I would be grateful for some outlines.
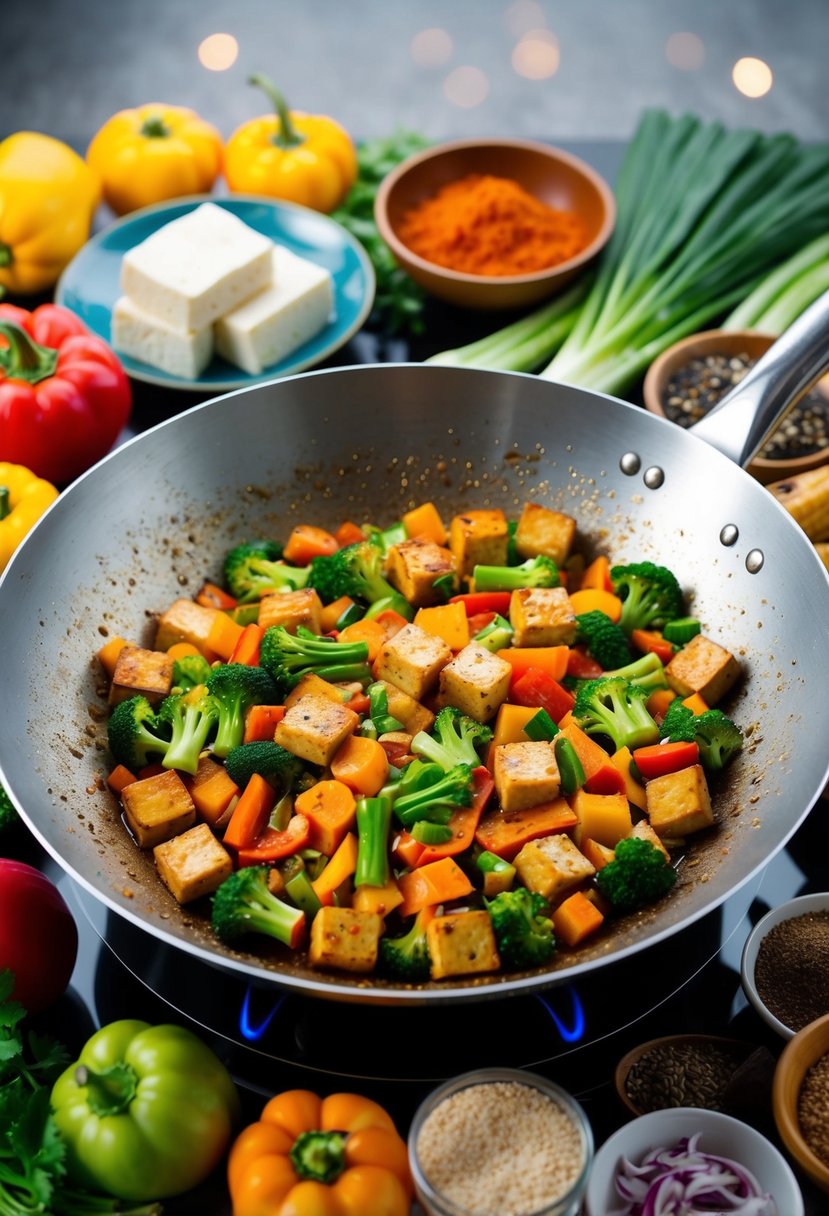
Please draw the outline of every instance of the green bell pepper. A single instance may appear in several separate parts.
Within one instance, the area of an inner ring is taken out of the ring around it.
[[[219,1163],[229,1143],[239,1111],[239,1097],[229,1073],[212,1051],[188,1029],[173,1025],[152,1026],[139,1020],[121,1020],[104,1027],[89,1039],[78,1058],[55,1082],[51,1097],[55,1121],[66,1144],[69,1174],[76,1182],[124,1200],[138,1201],[164,1198],[181,1193],[199,1184]]]

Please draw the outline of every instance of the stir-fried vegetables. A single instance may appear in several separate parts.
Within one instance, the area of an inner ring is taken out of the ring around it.
[[[575,518],[531,502],[513,520],[501,509],[468,509],[446,523],[430,502],[386,527],[345,521],[335,532],[301,524],[288,535],[236,546],[223,560],[225,586],[176,602],[156,616],[155,639],[101,654],[110,681],[108,739],[115,767],[108,780],[139,847],[153,850],[160,878],[179,903],[203,908],[222,944],[248,938],[265,950],[306,950],[309,965],[411,983],[551,965],[556,952],[574,951],[608,922],[665,898],[682,876],[670,850],[716,825],[709,784],[741,752],[741,729],[716,706],[740,676],[741,663],[687,614],[686,596],[674,572],[647,560],[615,566],[606,553],[589,562],[571,549],[579,532]]]

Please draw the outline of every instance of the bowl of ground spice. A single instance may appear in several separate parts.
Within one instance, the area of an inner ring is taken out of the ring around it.
[[[741,1117],[753,1110],[770,1107],[774,1058],[767,1049],[741,1040],[706,1034],[677,1034],[647,1041],[627,1052],[618,1063],[615,1072],[615,1084],[618,1096],[628,1111],[637,1116],[655,1111],[688,1106],[718,1111]]]
[[[743,988],[751,1004],[767,1024],[782,1037],[789,1039],[810,1023],[829,1013],[829,893],[816,893],[795,898],[768,912],[751,931],[744,945],[741,962],[741,976]]]
[[[538,1075],[520,1070],[494,1068],[479,1070],[456,1077],[432,1092],[417,1110],[409,1132],[409,1156],[417,1197],[427,1216],[575,1216],[579,1211],[593,1156],[592,1128],[579,1104],[560,1087]]]
[[[773,1109],[778,1132],[787,1150],[813,1182],[825,1191],[829,1191],[829,1013],[804,1027],[789,1042],[781,1055],[775,1072],[773,1092]]]
[[[615,223],[616,207],[613,193],[603,178],[585,162],[560,149],[535,141],[474,139],[441,144],[409,157],[382,181],[375,199],[375,219],[380,232],[398,262],[427,292],[462,307],[476,309],[513,309],[530,305],[555,294],[587,268],[609,239]]]
[[[644,403],[648,410],[684,427],[690,427],[703,418],[749,371],[774,343],[774,337],[751,331],[710,330],[689,336],[668,348],[649,367],[643,386]],[[829,379],[823,378],[789,410],[751,461],[747,471],[765,485],[829,463]]]

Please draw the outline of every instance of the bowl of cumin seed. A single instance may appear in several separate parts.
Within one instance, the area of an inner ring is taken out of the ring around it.
[[[741,982],[748,1000],[765,1023],[783,1039],[790,1039],[807,1024],[829,1013],[829,891],[796,897],[772,909],[757,923],[744,944],[741,960]]]
[[[637,1116],[671,1108],[692,1107],[739,1115],[745,1107],[770,1099],[774,1062],[769,1052],[751,1043],[722,1036],[689,1033],[662,1037],[640,1044],[620,1059],[615,1070],[615,1086],[620,1101],[630,1113]]]

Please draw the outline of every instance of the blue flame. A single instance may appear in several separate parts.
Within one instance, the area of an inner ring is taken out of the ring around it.
[[[253,1024],[251,1017],[251,1001],[254,990],[253,986],[249,985],[246,990],[239,1016],[239,1029],[244,1038],[252,1042],[257,1042],[264,1036],[285,1000],[284,995],[277,998],[271,1008],[257,1024]]]
[[[554,1023],[564,1043],[577,1043],[584,1037],[586,1026],[584,1007],[576,989],[571,985],[566,985],[563,990],[569,993],[571,1009],[569,1022],[565,1022],[553,1007],[550,997],[542,994],[536,994],[539,1001],[545,1007]]]

